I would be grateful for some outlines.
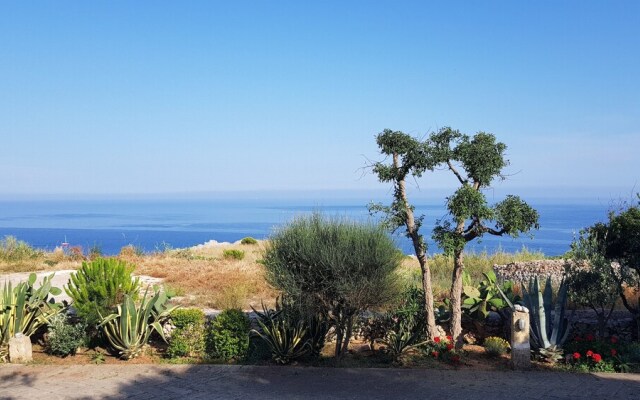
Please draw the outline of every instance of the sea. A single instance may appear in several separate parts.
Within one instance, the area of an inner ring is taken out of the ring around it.
[[[81,246],[85,252],[96,246],[105,255],[117,254],[123,246],[132,245],[146,253],[193,246],[213,240],[220,242],[233,242],[249,236],[259,239],[266,239],[294,218],[320,212],[327,216],[375,223],[380,219],[369,214],[366,200],[341,200],[317,202],[313,200],[261,199],[228,198],[224,199],[134,199],[102,200],[0,200],[0,238],[11,235],[37,248],[50,251],[60,246]],[[499,251],[514,252],[526,248],[531,251],[540,251],[549,256],[558,256],[567,252],[577,233],[583,228],[606,219],[610,204],[601,202],[574,201],[529,203],[540,213],[540,229],[519,238],[486,236],[469,244],[469,251],[493,253]],[[447,216],[443,202],[424,202],[416,205],[416,214],[425,214],[425,221],[421,231],[427,240],[430,254],[441,251],[431,239],[431,231],[436,221]],[[414,253],[410,243],[400,232],[392,236],[402,250],[408,254]]]

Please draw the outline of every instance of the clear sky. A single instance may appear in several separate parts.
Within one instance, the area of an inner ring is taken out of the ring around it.
[[[187,193],[250,190],[368,190],[382,187],[371,174],[362,176],[363,165],[379,158],[373,137],[387,127],[419,136],[448,125],[467,133],[491,132],[508,145],[510,180],[497,186],[537,194],[566,195],[576,190],[605,196],[629,193],[640,188],[640,5],[638,1],[579,1],[414,1],[170,1],[49,1],[4,1],[0,3],[0,195],[73,194]],[[454,184],[449,176],[434,174],[419,181],[422,190]]]

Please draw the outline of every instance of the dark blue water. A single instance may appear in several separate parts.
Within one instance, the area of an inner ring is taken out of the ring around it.
[[[319,211],[329,216],[347,217],[365,221],[371,219],[366,207],[367,202],[344,201],[318,205],[312,201],[256,200],[174,200],[170,201],[146,200],[88,201],[0,201],[0,237],[12,235],[36,247],[51,250],[65,242],[73,246],[82,246],[85,250],[96,245],[106,254],[116,254],[124,246],[132,244],[149,252],[162,249],[168,246],[175,248],[187,247],[213,240],[233,242],[247,236],[263,239],[268,237],[275,229],[295,217]],[[606,219],[608,206],[601,204],[533,204],[540,214],[540,230],[534,233],[534,239],[487,236],[470,244],[469,248],[478,251],[516,251],[525,246],[531,250],[539,250],[550,256],[561,255],[567,251],[575,233],[582,228]],[[435,220],[446,216],[444,206],[437,204],[421,204],[415,210],[426,215],[423,232],[428,239],[430,252],[439,251],[429,236]],[[412,253],[410,242],[399,236],[397,242],[407,254]]]

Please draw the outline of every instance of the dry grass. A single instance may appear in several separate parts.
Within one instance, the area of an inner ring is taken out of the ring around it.
[[[253,245],[241,245],[219,246],[195,250],[191,249],[176,250],[142,257],[134,256],[127,259],[137,265],[135,273],[164,279],[164,282],[180,296],[179,302],[184,305],[220,309],[238,307],[247,310],[250,306],[259,307],[262,300],[269,304],[273,302],[277,293],[265,283],[263,266],[257,262],[261,257],[263,249],[263,243]],[[223,251],[232,249],[243,250],[246,256],[241,260],[231,259],[223,256]]]
[[[482,274],[492,270],[494,264],[505,264],[518,261],[528,261],[544,259],[544,254],[539,252],[531,252],[525,248],[515,253],[507,253],[502,251],[498,251],[492,254],[486,252],[476,253],[471,252],[464,255],[465,269],[470,275],[474,282],[480,282],[483,278]],[[451,280],[453,269],[453,258],[442,254],[435,254],[429,258],[428,262],[431,270],[434,295],[436,299],[441,299],[448,296],[451,284]],[[400,270],[401,279],[408,285],[413,285],[421,288],[422,281],[419,263],[415,257],[406,257]]]

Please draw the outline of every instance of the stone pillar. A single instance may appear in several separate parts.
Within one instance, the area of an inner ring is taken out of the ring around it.
[[[19,333],[9,340],[9,363],[24,363],[32,361],[32,345],[29,337],[25,336],[21,333]]]
[[[530,337],[530,326],[529,313],[527,309],[523,307],[518,307],[512,312],[511,327],[511,365],[513,369],[529,369],[531,365]]]

